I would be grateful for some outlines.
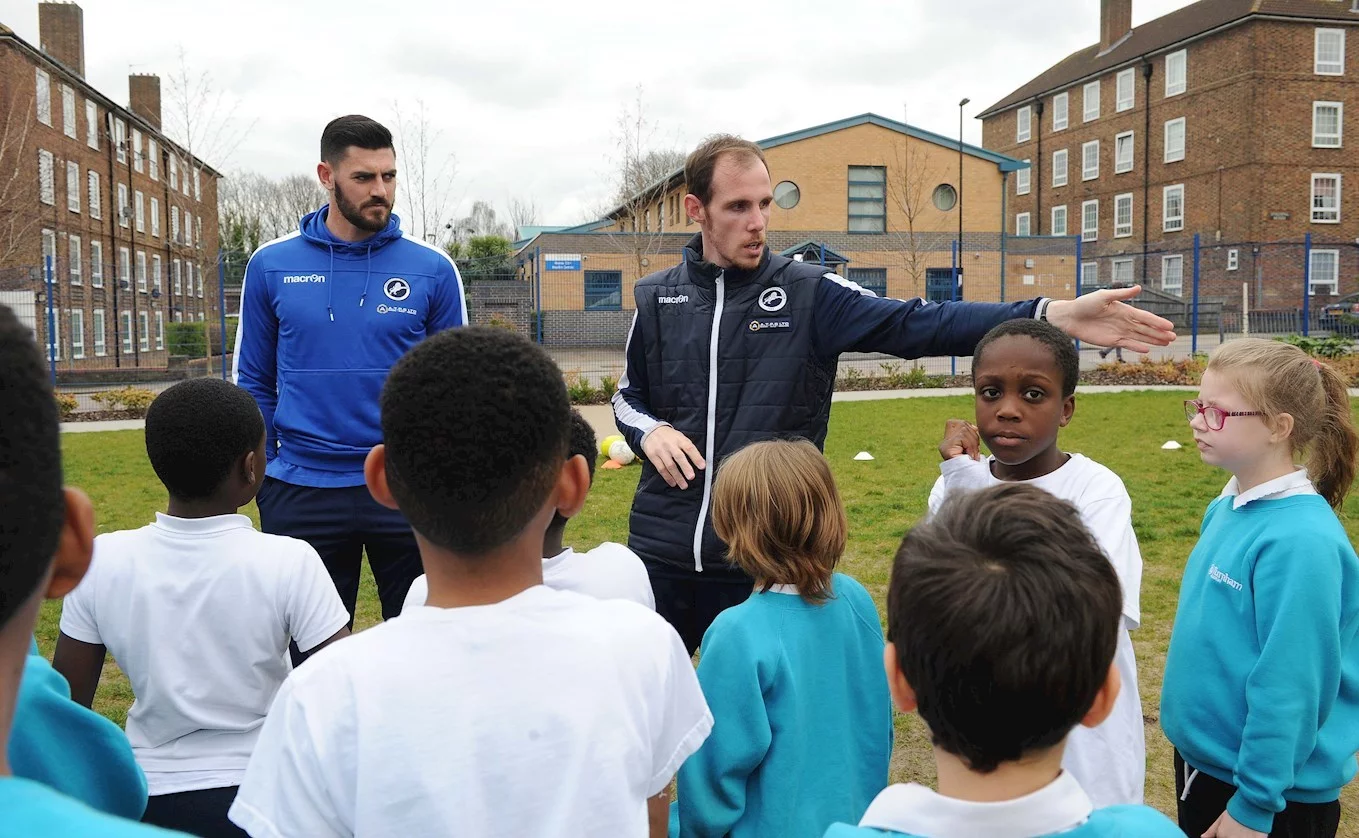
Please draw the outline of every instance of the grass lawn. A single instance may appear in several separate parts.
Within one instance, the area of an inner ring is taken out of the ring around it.
[[[1158,726],[1162,672],[1183,564],[1196,539],[1203,509],[1224,485],[1228,475],[1200,463],[1180,406],[1185,392],[1148,392],[1078,396],[1078,411],[1060,441],[1065,450],[1085,453],[1122,476],[1133,499],[1134,521],[1144,559],[1141,629],[1133,633],[1146,723],[1148,803],[1174,816],[1174,784],[1171,751]],[[827,450],[849,513],[851,534],[841,569],[859,579],[883,606],[891,558],[905,530],[924,510],[929,489],[938,474],[937,442],[947,417],[972,417],[971,397],[838,403],[834,407]],[[94,500],[100,532],[143,526],[164,504],[163,492],[145,458],[141,431],[63,435],[68,483],[82,487]],[[627,518],[638,470],[599,471],[586,510],[567,529],[567,542],[586,549],[604,540],[626,542]],[[898,716],[892,780],[933,783],[934,770],[922,724],[913,716]],[[122,724],[133,697],[125,680],[110,659],[95,704],[99,710]],[[1359,836],[1359,786],[1353,783],[1344,791],[1341,836]],[[46,603],[38,628],[39,645],[50,658],[58,631],[59,603]],[[372,626],[380,617],[372,579],[366,577],[360,595],[357,628]],[[1359,534],[1359,495],[1348,502],[1346,526],[1352,538]],[[1161,451],[1160,444],[1173,438],[1190,447],[1176,451]],[[867,449],[877,458],[870,462],[852,461],[854,453]]]

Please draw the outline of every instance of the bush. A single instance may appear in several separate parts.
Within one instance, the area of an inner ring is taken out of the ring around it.
[[[1322,338],[1318,338],[1293,334],[1283,337],[1277,337],[1275,340],[1297,346],[1309,355],[1316,358],[1337,359],[1352,353],[1354,346],[1354,339],[1335,334]]]
[[[55,398],[59,411],[60,418],[65,419],[70,417],[75,411],[78,405],[76,397],[72,395],[64,393],[56,393]]]
[[[207,350],[206,324],[201,322],[172,322],[166,324],[166,348],[169,354],[197,358],[206,357]]]
[[[157,394],[147,389],[129,386],[123,388],[99,392],[92,395],[93,400],[111,410],[125,410],[143,412],[148,408]]]
[[[1202,373],[1206,366],[1206,356],[1198,355],[1190,358],[1155,361],[1144,356],[1138,363],[1106,363],[1082,374],[1081,382],[1087,384],[1113,385],[1126,384],[1159,385],[1178,385],[1195,386],[1199,384]]]

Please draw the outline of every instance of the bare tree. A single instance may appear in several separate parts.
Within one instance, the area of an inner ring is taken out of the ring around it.
[[[474,202],[468,215],[456,220],[454,232],[464,237],[493,236],[512,240],[514,233],[510,225],[500,218],[492,204],[479,200]]]
[[[12,268],[20,252],[30,246],[41,223],[39,196],[39,176],[37,155],[28,145],[30,126],[34,124],[34,96],[29,85],[27,94],[19,93],[23,86],[10,86],[0,104],[3,114],[0,118],[0,266]]]
[[[397,127],[396,138],[401,187],[398,191],[398,198],[410,210],[403,217],[407,224],[407,232],[418,237],[436,242],[446,239],[451,208],[451,192],[456,173],[456,157],[440,148],[441,131],[430,123],[423,100],[416,98],[414,111],[404,110],[399,102],[393,104]]]
[[[911,137],[902,135],[895,145],[893,162],[888,168],[887,193],[890,203],[905,221],[899,230],[889,230],[888,235],[894,239],[901,263],[912,280],[915,293],[921,293],[930,250],[928,246],[929,235],[921,229],[923,219],[932,205],[934,184],[938,181],[940,172],[930,163],[928,154],[921,151]]]
[[[533,199],[512,198],[510,202],[509,213],[510,222],[514,229],[514,237],[520,237],[522,228],[539,224],[539,208]]]
[[[610,239],[619,251],[630,254],[636,261],[638,275],[645,273],[643,260],[661,251],[666,224],[664,206],[658,203],[664,197],[667,178],[683,167],[684,154],[679,150],[658,145],[656,136],[660,127],[647,113],[642,87],[638,85],[633,102],[624,105],[618,116],[613,137],[616,152],[611,160],[614,171],[614,204],[603,216],[618,222],[619,229],[609,231]]]
[[[255,172],[233,172],[221,182],[219,193],[219,220],[224,248],[252,252],[262,243],[295,230],[301,217],[326,203],[327,195],[312,175],[293,175],[278,179],[271,179]]]

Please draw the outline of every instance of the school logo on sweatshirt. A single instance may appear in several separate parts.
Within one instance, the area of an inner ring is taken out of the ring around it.
[[[1224,584],[1237,591],[1243,590],[1243,584],[1236,580],[1213,564],[1208,573],[1209,578],[1218,583]]]
[[[409,284],[405,279],[394,277],[389,279],[384,283],[383,290],[387,298],[395,302],[399,302],[403,301],[409,297],[411,289]]]
[[[787,294],[782,288],[776,287],[766,289],[761,293],[758,299],[758,303],[761,309],[768,312],[776,312],[782,310],[787,302]]]

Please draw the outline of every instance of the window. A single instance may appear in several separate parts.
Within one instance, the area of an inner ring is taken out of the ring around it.
[[[159,150],[157,141],[154,139],[148,139],[148,165],[150,178],[154,181],[159,181]]]
[[[150,216],[151,235],[154,237],[160,237],[160,216],[158,199],[154,197],[150,199]]]
[[[49,74],[40,68],[35,70],[35,82],[36,86],[35,95],[36,116],[38,121],[48,126],[52,126],[51,90]]]
[[[180,243],[180,219],[178,207],[171,207],[171,240],[176,243]]]
[[[101,219],[102,215],[102,205],[99,173],[91,168],[87,173],[89,213],[91,218],[96,219]]]
[[[139,173],[144,171],[143,136],[140,130],[134,128],[132,132],[132,140],[133,162],[134,170]]]
[[[102,309],[94,309],[92,313],[92,325],[94,352],[95,356],[104,356],[106,353],[106,334],[105,311]]]
[[[159,255],[153,255],[151,265],[152,287],[153,290],[158,296],[162,290],[162,257]]]
[[[147,352],[150,350],[149,317],[149,313],[143,310],[137,313],[138,325],[138,344],[140,352]]]
[[[82,285],[82,261],[81,238],[77,235],[70,235],[68,239],[68,273],[71,285]]]
[[[94,101],[86,99],[85,103],[86,119],[86,142],[89,147],[97,150],[99,146],[98,113],[97,105]]]
[[[170,266],[170,275],[173,292],[176,295],[182,295],[181,268],[181,262],[177,259],[172,259]]]
[[[1183,294],[1183,255],[1167,255],[1162,257],[1161,291],[1179,296]]]
[[[63,132],[67,137],[77,138],[76,113],[76,103],[74,89],[67,85],[63,85],[61,89],[62,96]]]
[[[147,280],[147,270],[146,256],[145,252],[140,250],[135,253],[136,276],[137,291],[146,293],[148,289]]]
[[[848,279],[860,285],[864,289],[870,291],[879,297],[887,297],[887,268],[849,268],[848,273]]]
[[[184,243],[187,246],[191,246],[193,242],[192,228],[192,217],[186,210],[183,217]]]
[[[1166,55],[1165,64],[1165,96],[1168,97],[1184,93],[1186,89],[1187,68],[1187,54],[1185,49]]]
[[[1052,128],[1054,131],[1066,129],[1068,126],[1069,110],[1069,95],[1066,91],[1054,96],[1053,101],[1053,117]]]
[[[1168,232],[1184,230],[1184,184],[1163,187],[1163,231]]]
[[[162,350],[165,348],[164,337],[165,333],[163,312],[158,309],[155,313],[155,324],[156,328],[155,335],[155,346],[156,350]]]
[[[1116,82],[1116,112],[1122,112],[1134,108],[1135,82],[1134,69],[1130,68],[1117,73]]]
[[[1341,175],[1337,173],[1312,174],[1311,199],[1311,221],[1315,223],[1340,223],[1340,213]]]
[[[1056,236],[1063,236],[1067,235],[1067,207],[1064,205],[1053,207],[1051,211],[1051,235]]]
[[[168,169],[169,185],[172,190],[178,188],[178,163],[176,155],[172,153],[168,159]]]
[[[1129,131],[1116,135],[1115,158],[1115,173],[1124,173],[1132,171],[1134,167],[1134,132]]]
[[[1022,107],[1017,111],[1016,130],[1016,142],[1025,142],[1030,140],[1031,136],[1031,128],[1032,106],[1027,105]]]
[[[1096,241],[1098,234],[1098,199],[1082,202],[1082,241]]]
[[[1131,236],[1133,231],[1133,193],[1125,193],[1115,196],[1115,210],[1114,233],[1115,238]]]
[[[1094,140],[1082,144],[1082,179],[1086,181],[1099,178],[1099,140]]]
[[[1031,230],[1030,213],[1020,213],[1016,216],[1015,231],[1015,236],[1026,237],[1031,235]]]
[[[125,227],[129,226],[130,212],[128,201],[128,189],[127,184],[117,184],[117,193],[118,215],[120,226]]]
[[[1185,118],[1182,117],[1164,122],[1164,162],[1168,163],[1185,160],[1186,125]]]
[[[56,236],[54,231],[46,229],[41,231],[41,244],[42,266],[44,273],[51,262],[53,280],[55,281],[58,264],[56,258]]]
[[[1057,187],[1066,186],[1068,182],[1068,159],[1069,153],[1067,149],[1059,149],[1053,153],[1052,164],[1052,186]]]
[[[197,168],[193,168],[193,189],[194,199],[201,202],[200,172]]]
[[[868,166],[849,166],[848,171],[848,232],[885,232],[886,205],[885,201],[886,167]]]
[[[114,139],[116,151],[117,163],[126,165],[127,161],[127,127],[125,122],[121,119],[115,118],[114,123]]]
[[[621,292],[622,275],[620,271],[584,271],[584,310],[603,310],[616,311],[621,310]],[[192,271],[190,266],[189,288],[191,294],[193,289]]]
[[[201,299],[204,295],[203,272],[201,267],[190,263],[186,263],[191,268],[191,274],[196,278],[196,296]],[[621,300],[621,292],[620,294],[620,302]]]
[[[1333,249],[1313,249],[1310,253],[1309,280],[1309,294],[1315,295],[1319,293],[1334,295],[1338,293],[1339,261],[1339,250]]]
[[[1343,75],[1344,71],[1345,45],[1345,31],[1341,29],[1331,29],[1317,28],[1315,32],[1314,55],[1314,73],[1322,75]]]
[[[80,167],[78,162],[68,161],[66,165],[66,189],[68,210],[75,213],[79,213],[81,209],[80,176]]]
[[[1133,259],[1129,258],[1113,260],[1111,280],[1113,285],[1118,286],[1129,286],[1133,284]]]
[[[131,311],[121,311],[120,318],[122,353],[131,354],[133,349],[132,336],[132,315]]]
[[[1092,288],[1099,286],[1099,279],[1098,262],[1094,261],[1081,262],[1080,281],[1081,287]]]
[[[95,288],[104,288],[103,256],[103,251],[102,242],[93,239],[90,243],[90,252],[91,256],[90,267],[91,286]]]
[[[190,179],[189,175],[190,165],[189,160],[185,159],[180,161],[183,169],[183,175],[181,179],[181,193],[187,197],[190,193]]]
[[[40,148],[38,154],[38,161],[40,185],[40,199],[42,203],[49,205],[55,205],[54,158],[51,152]]]
[[[195,226],[195,237],[199,248],[201,249],[203,245],[202,228],[202,215],[194,218]]]
[[[1088,122],[1097,119],[1100,114],[1100,82],[1096,80],[1085,84],[1083,90],[1083,121]]]
[[[131,270],[131,258],[129,249],[125,247],[119,247],[118,281],[124,289],[130,288]]]
[[[70,325],[71,359],[81,359],[85,357],[84,324],[83,310],[77,309],[69,310]]]
[[[1234,271],[1238,270],[1239,264],[1239,257],[1237,249],[1233,248],[1228,250],[1227,255],[1227,271]]]
[[[786,210],[790,210],[796,207],[800,200],[800,189],[796,184],[790,181],[781,181],[774,189],[774,200],[776,205],[781,208]]]
[[[952,210],[957,202],[957,193],[953,186],[945,183],[946,184],[939,184],[934,190],[932,196],[932,201],[935,207],[942,212],[947,212]]]
[[[1312,147],[1337,148],[1342,147],[1343,120],[1343,103],[1319,101],[1313,103],[1312,134]]]
[[[145,208],[144,195],[140,190],[136,190],[134,195],[135,201],[135,226],[136,232],[145,233]]]
[[[1031,168],[1027,167],[1016,170],[1016,195],[1022,195],[1030,194],[1031,186]],[[1030,163],[1030,159],[1026,159],[1022,162]]]

